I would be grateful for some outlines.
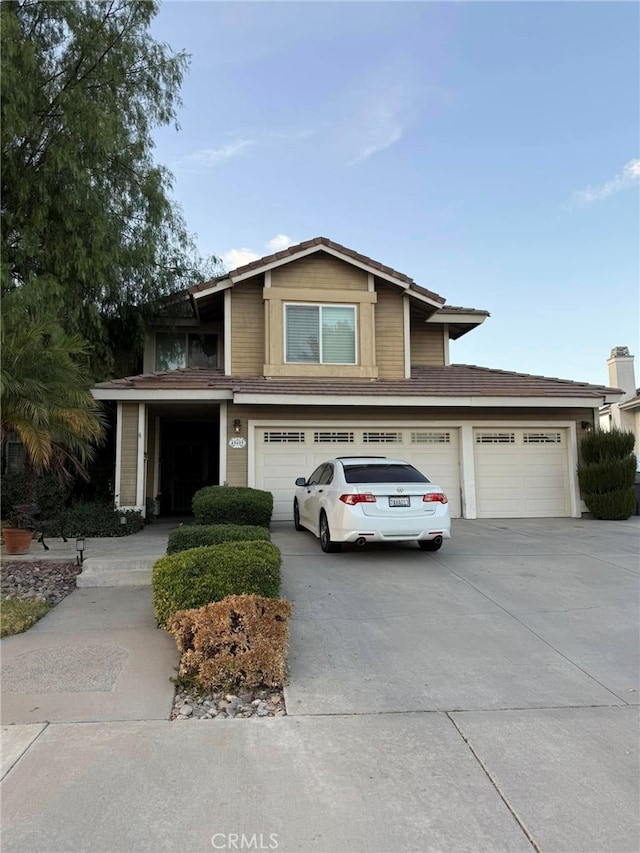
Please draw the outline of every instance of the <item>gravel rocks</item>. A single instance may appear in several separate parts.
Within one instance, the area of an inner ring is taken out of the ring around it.
[[[176,721],[191,719],[242,719],[286,716],[286,710],[283,693],[272,690],[257,689],[252,691],[242,690],[238,695],[220,692],[200,696],[188,691],[180,691],[176,693],[171,718]]]
[[[64,599],[76,586],[76,577],[82,569],[74,562],[28,561],[12,561],[6,558],[2,563],[0,575],[0,591],[3,598],[18,599],[36,599],[46,601],[54,606]]]

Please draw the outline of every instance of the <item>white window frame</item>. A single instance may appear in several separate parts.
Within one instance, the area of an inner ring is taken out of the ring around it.
[[[288,364],[303,364],[329,366],[337,365],[348,366],[356,366],[359,364],[358,317],[358,305],[354,303],[323,303],[301,302],[287,302],[283,304],[283,327],[284,331],[283,340],[283,363]],[[289,361],[287,358],[287,341],[288,337],[287,320],[287,309],[289,306],[296,307],[313,307],[319,309],[318,345],[319,353],[319,362],[305,362]],[[354,316],[354,362],[324,362],[322,348],[322,310],[325,308],[352,308]]]

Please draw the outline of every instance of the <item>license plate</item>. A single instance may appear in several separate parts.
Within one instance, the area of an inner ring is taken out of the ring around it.
[[[410,506],[410,499],[407,495],[407,497],[389,497],[389,507],[403,507]]]

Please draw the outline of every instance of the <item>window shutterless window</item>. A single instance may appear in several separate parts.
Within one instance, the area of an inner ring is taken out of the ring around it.
[[[356,364],[356,306],[308,305],[285,305],[285,362],[290,363],[343,364]]]
[[[202,334],[179,332],[157,332],[155,336],[155,371],[167,371],[187,367],[217,367],[217,348],[218,344],[217,335],[213,334]]]

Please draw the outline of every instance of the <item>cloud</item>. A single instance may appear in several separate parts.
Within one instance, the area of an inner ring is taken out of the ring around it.
[[[236,156],[249,147],[253,146],[255,142],[245,139],[239,139],[219,148],[204,148],[190,154],[186,159],[191,162],[199,163],[209,165],[213,165]]]
[[[274,253],[281,251],[292,245],[292,240],[287,235],[279,234],[266,243],[266,246]]]
[[[354,165],[367,159],[373,155],[390,147],[401,139],[405,130],[405,121],[403,115],[405,111],[405,98],[401,90],[392,87],[367,103],[363,104],[354,129],[354,135],[358,136],[359,152],[349,161],[349,165]]]
[[[231,249],[221,255],[222,261],[228,270],[232,270],[256,260],[267,254],[271,254],[285,249],[293,244],[293,240],[285,234],[278,234],[265,243],[265,252],[259,254],[248,248]]]
[[[232,249],[226,252],[221,255],[222,260],[227,269],[231,270],[249,263],[258,259],[260,255],[247,248],[241,248],[239,249]]]
[[[584,206],[598,201],[602,201],[623,190],[630,188],[635,184],[640,181],[640,159],[633,159],[626,164],[620,174],[616,175],[613,179],[598,187],[589,187],[585,190],[574,192],[573,201],[579,205]]]

